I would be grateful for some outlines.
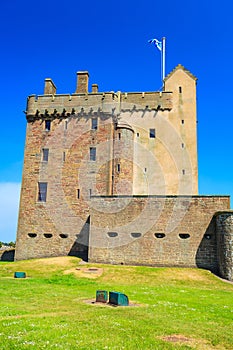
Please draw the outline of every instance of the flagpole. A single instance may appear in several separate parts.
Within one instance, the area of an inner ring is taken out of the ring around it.
[[[164,85],[165,71],[165,37],[163,37],[162,40],[162,82]]]

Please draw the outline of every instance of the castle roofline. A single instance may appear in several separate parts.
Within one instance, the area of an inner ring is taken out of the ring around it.
[[[196,82],[198,78],[195,76],[188,70],[183,66],[183,65],[179,64],[164,78],[164,81],[167,81],[176,71],[180,69],[182,70],[193,79],[194,79]]]

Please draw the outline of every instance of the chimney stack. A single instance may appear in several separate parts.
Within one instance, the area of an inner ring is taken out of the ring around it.
[[[92,93],[98,93],[98,84],[92,84]]]
[[[83,93],[87,94],[88,92],[88,85],[89,75],[88,71],[78,71],[77,74],[77,86],[75,94],[76,93]]]
[[[53,95],[56,94],[56,87],[52,80],[53,79],[47,78],[45,79],[44,92],[45,96],[47,94]]]

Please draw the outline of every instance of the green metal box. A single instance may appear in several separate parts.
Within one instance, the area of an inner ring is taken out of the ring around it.
[[[26,278],[26,273],[24,272],[15,272],[14,274],[14,278]]]
[[[109,292],[109,303],[114,305],[123,306],[127,306],[129,305],[129,301],[128,298],[125,294],[118,292]]]
[[[108,292],[104,290],[97,290],[96,293],[96,302],[98,302],[107,303],[108,299]]]

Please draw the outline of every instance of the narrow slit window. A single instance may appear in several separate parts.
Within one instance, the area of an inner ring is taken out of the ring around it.
[[[68,128],[68,121],[66,119],[65,124],[65,130],[69,129]]]
[[[120,163],[118,163],[117,166],[117,171],[119,174],[120,170]]]
[[[121,138],[121,133],[118,133],[118,140],[122,139]]]
[[[47,198],[47,183],[45,182],[39,182],[38,185],[38,201],[41,202],[46,202]]]
[[[98,119],[96,118],[92,118],[91,123],[92,121],[92,127],[91,125],[92,130],[97,130],[98,126]]]
[[[50,131],[51,129],[51,121],[49,120],[45,120],[45,129],[46,131]]]
[[[89,195],[91,198],[92,194],[92,189],[89,189]]]
[[[65,150],[63,153],[63,162],[65,162],[66,156]]]
[[[137,133],[137,137],[141,136],[139,135],[141,134]]]
[[[77,189],[77,199],[80,199],[80,189]]]
[[[155,138],[156,134],[154,127],[153,129],[150,129],[149,132],[149,137],[151,138]]]
[[[96,148],[94,147],[90,147],[90,160],[92,161],[96,161]]]
[[[45,148],[43,149],[42,150],[42,161],[44,162],[48,162],[49,153],[49,149]]]
[[[183,169],[182,172],[183,175],[185,175],[185,169]]]
[[[182,88],[183,87],[179,86],[179,93],[182,93]]]
[[[184,120],[182,118],[181,123],[184,124]]]

